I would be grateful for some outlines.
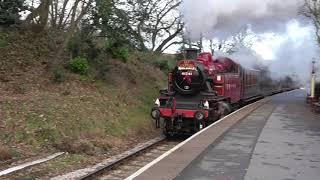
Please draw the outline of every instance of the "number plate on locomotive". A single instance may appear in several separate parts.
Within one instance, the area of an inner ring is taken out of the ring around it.
[[[194,74],[191,72],[181,72],[181,75],[186,76],[192,76]]]
[[[178,70],[191,70],[196,71],[196,67],[194,62],[192,61],[182,61],[179,63]]]

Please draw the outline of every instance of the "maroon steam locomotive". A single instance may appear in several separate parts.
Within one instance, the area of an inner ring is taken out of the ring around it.
[[[152,118],[156,120],[156,126],[160,129],[160,119],[163,119],[163,130],[165,135],[184,134],[192,134],[204,128],[215,121],[231,112],[234,107],[239,106],[247,102],[263,97],[260,85],[260,71],[245,68],[228,58],[221,58],[213,59],[211,53],[201,53],[198,55],[197,50],[187,50],[187,59],[179,61],[174,69],[168,74],[168,89],[160,91],[160,97],[156,100],[155,105],[152,109],[151,114]]]

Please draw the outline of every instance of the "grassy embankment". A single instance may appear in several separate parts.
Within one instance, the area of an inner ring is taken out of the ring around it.
[[[158,90],[165,87],[166,75],[152,64],[155,58],[159,60],[159,56],[132,52],[127,63],[111,58],[105,58],[104,62],[108,69],[103,78],[96,78],[96,72],[92,67],[87,75],[78,75],[71,72],[66,68],[61,69],[65,80],[59,83],[54,81],[54,76],[48,65],[54,59],[56,53],[50,51],[50,44],[44,36],[34,35],[12,31],[1,32],[0,37],[0,161],[8,159],[12,157],[35,154],[41,152],[62,150],[78,154],[94,154],[107,152],[112,149],[149,137],[157,133],[150,121],[149,111],[154,99],[158,94]]]

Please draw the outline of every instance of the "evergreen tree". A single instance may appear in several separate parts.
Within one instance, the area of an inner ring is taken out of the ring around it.
[[[13,24],[17,24],[19,23],[19,19],[20,17],[19,12],[25,10],[24,1],[25,0],[0,0],[0,26],[8,26]]]

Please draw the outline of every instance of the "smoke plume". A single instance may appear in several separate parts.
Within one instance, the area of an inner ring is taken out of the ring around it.
[[[320,62],[317,58],[319,55],[319,48],[317,44],[316,40],[313,35],[314,33],[312,26],[303,26],[297,21],[291,21],[287,26],[286,24],[286,29],[283,33],[279,33],[275,36],[282,39],[278,44],[276,44],[277,47],[273,49],[273,53],[276,59],[270,60],[266,60],[255,52],[253,49],[245,47],[239,48],[239,50],[231,54],[232,55],[220,52],[216,52],[214,56],[217,57],[228,57],[240,64],[244,67],[249,68],[256,68],[257,65],[262,65],[266,67],[270,70],[270,75],[272,79],[280,79],[286,76],[289,76],[298,81],[303,85],[307,85],[309,82],[311,70],[311,61],[315,58]],[[263,38],[261,41],[263,42]]]
[[[224,40],[236,34],[245,27],[249,27],[250,31],[259,36],[265,36],[265,34],[273,34],[278,37],[283,38],[283,41],[270,48],[274,57],[272,61],[267,61],[252,49],[247,47],[240,48],[238,51],[230,55],[220,53],[220,55],[229,57],[245,67],[253,68],[257,64],[262,64],[268,67],[273,78],[277,79],[288,75],[292,77],[296,75],[302,84],[307,84],[309,80],[311,69],[311,63],[312,59],[319,56],[319,50],[314,33],[314,28],[310,23],[298,15],[304,4],[304,0],[211,0],[184,0],[181,9],[186,27],[185,34],[192,40],[198,40],[200,36],[210,39],[217,39]],[[268,44],[269,40],[262,38],[259,42],[264,45]],[[292,34],[292,30],[297,32]]]
[[[284,28],[283,24],[296,17],[300,8],[304,5],[304,0],[231,0],[184,0],[181,9],[188,34],[191,39],[198,39],[201,34],[206,38],[211,39],[216,35],[220,38],[227,37],[239,31],[240,28],[249,25],[254,32],[259,33],[269,31],[273,31],[276,29],[280,30]]]
[[[272,72],[273,77],[280,77],[286,75],[295,75],[299,78],[301,83],[305,85],[309,83],[311,72],[311,61],[316,58],[319,63],[319,48],[316,41],[313,28],[309,26],[304,27],[300,27],[296,29],[299,29],[305,33],[300,33],[299,32],[300,36],[290,36],[289,30],[286,31],[287,38],[280,46],[280,47],[275,50],[275,55],[277,58],[273,61],[270,62],[270,68]]]

